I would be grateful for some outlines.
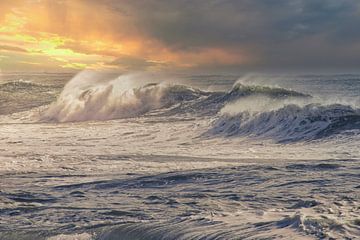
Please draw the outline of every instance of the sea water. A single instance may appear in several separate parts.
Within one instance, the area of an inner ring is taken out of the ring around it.
[[[360,74],[310,75],[259,74],[243,75],[158,75],[141,73],[117,75],[86,71],[78,74],[64,73],[2,73],[0,79],[0,239],[48,239],[52,240],[73,239],[264,239],[360,239]]]

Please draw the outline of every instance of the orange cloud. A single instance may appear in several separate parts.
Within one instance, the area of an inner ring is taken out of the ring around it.
[[[162,43],[155,38],[141,31],[136,25],[136,21],[125,12],[115,11],[106,4],[100,4],[99,1],[71,0],[1,0],[0,5],[0,43],[0,50],[6,58],[6,65],[4,58],[0,63],[0,69],[13,69],[20,66],[26,70],[28,62],[32,70],[35,64],[40,69],[44,68],[59,69],[104,68],[135,69],[144,69],[149,68],[153,69],[174,68],[191,68],[203,65],[226,64],[241,64],[249,60],[246,54],[229,49],[211,48],[197,49],[193,51],[187,50],[175,50]],[[27,55],[25,61],[23,54]],[[13,53],[8,54],[9,50]]]
[[[27,50],[19,47],[6,45],[0,45],[0,51],[4,50],[7,51],[23,52],[27,52]]]

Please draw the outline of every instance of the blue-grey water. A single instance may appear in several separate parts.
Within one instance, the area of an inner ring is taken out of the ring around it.
[[[8,240],[17,239],[218,239],[360,239],[360,74],[310,75],[270,75],[262,74],[240,75],[164,75],[139,74],[115,75],[87,71],[76,75],[68,73],[1,73],[0,81],[0,239]]]

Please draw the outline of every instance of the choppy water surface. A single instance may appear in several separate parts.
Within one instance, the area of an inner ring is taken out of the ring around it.
[[[122,75],[117,77],[84,71],[72,79],[72,74],[33,74],[15,73],[2,75],[0,86],[0,239],[223,239],[358,239],[360,235],[360,150],[360,75],[321,75],[273,76],[258,75],[236,76],[217,75],[158,77],[142,74]]]

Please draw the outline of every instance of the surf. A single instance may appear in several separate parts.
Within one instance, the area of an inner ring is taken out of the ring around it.
[[[71,122],[95,120],[99,121],[123,118],[139,117],[154,110],[160,109],[173,108],[161,113],[164,115],[171,115],[184,113],[198,115],[216,115],[220,109],[230,102],[249,96],[258,95],[262,95],[274,98],[309,98],[310,95],[282,88],[275,88],[263,86],[249,86],[238,83],[233,86],[229,91],[221,92],[217,91],[215,92],[198,89],[185,85],[180,82],[163,79],[152,76],[140,74],[124,74],[112,79],[107,79],[99,73],[93,72],[82,72],[76,76],[66,84],[58,99],[42,114],[41,121],[66,122]]]
[[[105,74],[97,72],[85,71],[77,75],[66,84],[56,100],[42,110],[38,117],[38,122],[55,122],[60,123],[67,122],[104,121],[116,119],[135,118],[146,116],[150,118],[155,117],[187,116],[214,119],[213,123],[203,135],[207,137],[247,137],[261,139],[271,139],[279,143],[315,140],[347,132],[355,131],[360,129],[360,110],[355,106],[337,103],[328,103],[315,98],[310,94],[275,86],[259,85],[245,83],[241,80],[234,83],[228,91],[209,91],[192,87],[184,84],[180,81],[171,80],[169,76],[163,77],[138,73],[110,77]],[[22,89],[37,88],[48,88],[48,86],[38,85],[28,82],[20,81],[1,85],[1,89],[18,88]]]
[[[271,139],[279,143],[286,143],[299,141],[314,140],[320,139],[348,131],[353,131],[360,130],[360,110],[349,106],[338,104],[324,105],[311,103],[306,105],[288,104],[272,110],[263,109],[256,111],[244,110],[237,113],[224,112],[222,116],[214,122],[213,127],[206,133],[210,135],[228,137],[247,137],[261,139]]]

